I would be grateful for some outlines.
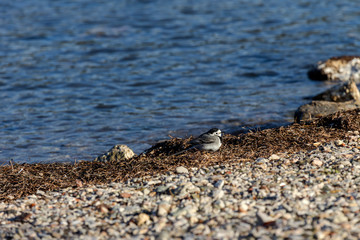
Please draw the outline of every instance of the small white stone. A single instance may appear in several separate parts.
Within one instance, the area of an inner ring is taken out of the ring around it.
[[[239,211],[245,213],[249,210],[249,208],[248,204],[244,203],[246,202],[241,202],[239,207]]]
[[[143,191],[144,196],[145,195],[148,195],[150,192],[151,191],[147,188],[146,187]]]
[[[335,145],[339,147],[339,146],[343,146],[345,144],[344,141],[340,140],[336,140],[334,141]]]
[[[162,202],[158,205],[157,216],[162,217],[160,216],[165,216],[167,215],[170,208],[170,204],[169,204],[165,202]]]
[[[341,223],[348,222],[348,218],[346,217],[342,211],[338,211],[334,213],[334,220],[333,220],[335,224],[339,224]]]
[[[323,165],[323,161],[319,160],[321,159],[316,158],[312,161],[312,165],[314,166],[321,167]]]
[[[215,189],[212,193],[212,195],[215,201],[216,200],[221,199],[224,195],[224,191],[220,189]]]
[[[185,167],[181,166],[180,166],[176,168],[176,173],[181,174],[188,174],[189,173],[187,169]]]
[[[268,158],[271,160],[279,160],[280,158],[281,157],[275,154],[273,154]]]
[[[162,231],[157,237],[156,239],[159,240],[166,240],[170,239],[170,233],[167,231]]]

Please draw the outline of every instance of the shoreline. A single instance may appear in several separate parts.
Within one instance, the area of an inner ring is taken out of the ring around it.
[[[349,139],[338,140],[318,145],[315,150],[292,153],[273,154],[267,158],[260,157],[251,161],[197,168],[178,167],[164,174],[134,178],[121,183],[82,186],[78,181],[77,187],[70,187],[55,191],[46,192],[39,190],[34,194],[8,203],[0,202],[0,238],[18,239],[23,238],[36,238],[123,239],[230,239],[242,237],[256,239],[284,239],[289,237],[299,239],[356,239],[360,237],[360,194],[357,188],[360,171],[360,133],[349,132]]]
[[[189,168],[198,168],[231,163],[240,163],[254,160],[258,158],[267,158],[274,154],[285,153],[292,153],[311,150],[324,143],[340,139],[346,139],[350,136],[349,131],[358,131],[360,127],[360,110],[343,111],[315,120],[299,124],[295,123],[287,126],[235,135],[223,135],[223,145],[218,152],[210,152],[188,151],[183,154],[174,156],[173,154],[186,148],[191,138],[185,139],[173,138],[155,145],[144,154],[119,162],[89,162],[85,161],[72,164],[51,163],[47,164],[19,164],[0,166],[0,201],[10,201],[33,194],[38,190],[45,191],[51,191],[69,187],[77,187],[79,181],[83,185],[105,184],[113,182],[123,182],[129,179],[166,173],[170,171],[175,171],[175,167],[182,166]]]
[[[82,162],[74,164],[18,164],[0,167],[0,239],[40,238],[57,239],[61,238],[98,239],[210,239],[256,238],[269,239],[275,238],[318,239],[340,238],[356,239],[360,237],[360,195],[357,186],[360,181],[360,109],[340,112],[313,121],[243,134],[237,136],[225,135],[224,144],[220,150],[213,153],[190,151],[178,156],[171,155],[186,146],[191,139],[171,139],[153,146],[144,154],[122,162]]]

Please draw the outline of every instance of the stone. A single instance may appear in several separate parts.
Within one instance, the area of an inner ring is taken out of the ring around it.
[[[313,160],[311,164],[314,166],[321,167],[323,165],[323,161],[319,160],[321,159],[316,158],[314,159]]]
[[[121,194],[120,192],[120,196],[123,198],[130,198],[132,195],[126,192],[122,192]]]
[[[340,140],[335,140],[334,142],[337,147],[344,146],[345,145],[344,141]]]
[[[128,160],[135,156],[135,154],[128,146],[124,145],[115,145],[115,146],[108,151],[108,152],[102,155],[97,157],[94,161],[103,162],[119,162]]]
[[[269,160],[279,160],[280,158],[281,157],[276,154],[272,154],[269,158]]]
[[[168,213],[170,208],[170,204],[166,202],[161,202],[158,206],[157,212],[157,216],[162,217],[162,216],[166,216]]]
[[[356,101],[337,102],[319,101],[312,101],[311,103],[300,106],[296,111],[294,117],[294,121],[297,122],[312,120],[325,116],[329,115],[339,111],[343,111],[356,109],[360,107],[360,103]]]
[[[268,215],[263,212],[259,211],[256,214],[256,216],[260,224],[264,226],[270,226],[275,224],[275,219]]]
[[[144,213],[140,213],[138,216],[137,223],[138,226],[140,226],[150,221],[150,219],[149,215],[148,215]]]
[[[249,209],[248,203],[247,205],[245,202],[241,202],[239,207],[239,211],[243,213],[246,213]]]
[[[196,186],[190,182],[188,182],[176,188],[171,190],[168,190],[167,192],[172,195],[176,195],[180,198],[184,198],[190,195],[191,194],[195,193],[199,193],[201,191],[199,187]]]
[[[333,220],[335,224],[340,224],[348,221],[348,219],[344,214],[342,211],[338,211],[334,213],[334,220]]]
[[[352,80],[359,84],[360,80],[360,56],[341,56],[339,57],[334,57],[330,58],[324,62],[319,61],[317,65],[312,69],[308,71],[308,77],[313,80],[330,81],[350,81]]]
[[[224,195],[224,191],[220,189],[214,189],[216,190],[212,191],[212,196],[214,200],[216,200],[221,199]]]
[[[312,98],[314,100],[318,100],[336,102],[343,102],[355,100],[355,101],[359,101],[360,99],[360,94],[355,82],[354,81],[350,81],[350,82],[341,83],[329,89],[324,92],[319,94]]]
[[[185,167],[181,166],[180,166],[178,167],[177,167],[175,171],[177,172],[175,173],[182,174],[188,174],[189,173],[187,169]]]
[[[214,185],[214,187],[219,188],[217,189],[222,189],[224,185],[225,181],[221,179],[222,180],[218,180]]]
[[[171,236],[169,232],[167,231],[163,231],[157,236],[156,240],[167,240],[171,238]]]

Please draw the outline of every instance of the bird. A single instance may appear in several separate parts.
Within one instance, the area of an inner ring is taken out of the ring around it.
[[[202,151],[216,151],[221,147],[222,143],[222,133],[220,129],[216,128],[211,128],[210,130],[205,133],[202,134],[198,137],[190,141],[191,146],[188,148],[184,150],[174,154],[174,155],[178,155],[184,152],[194,148],[199,150]]]

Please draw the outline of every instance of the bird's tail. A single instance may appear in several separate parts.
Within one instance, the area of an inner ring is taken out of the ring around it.
[[[189,150],[194,148],[196,146],[191,146],[193,147],[190,147],[181,151],[178,152],[171,155],[169,156],[177,156]]]

